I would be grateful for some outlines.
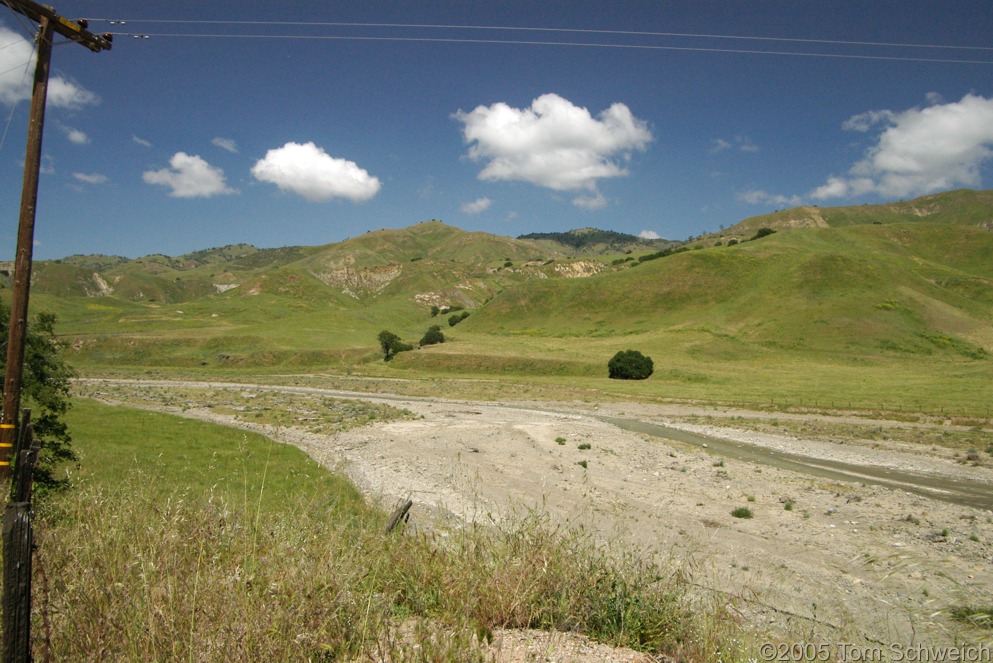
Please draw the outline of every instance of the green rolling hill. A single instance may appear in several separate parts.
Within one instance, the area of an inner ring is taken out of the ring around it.
[[[846,208],[800,208],[748,219],[711,241],[696,240],[665,256],[657,251],[668,242],[638,244],[604,231],[513,238],[466,232],[434,220],[398,230],[381,230],[327,246],[263,249],[238,244],[179,257],[148,256],[135,260],[104,256],[78,256],[36,264],[32,308],[56,312],[72,358],[84,371],[124,367],[211,370],[347,370],[565,381],[645,396],[736,400],[860,398],[944,406],[964,402],[980,408],[993,397],[993,192],[955,191],[906,202]],[[620,384],[604,379],[606,361],[618,349],[636,348],[656,357],[657,373],[645,383]],[[387,328],[413,343],[432,324],[442,324],[450,342],[381,362],[375,335]],[[471,314],[455,328],[432,316],[432,308],[463,307]],[[748,242],[760,227],[778,231]]]

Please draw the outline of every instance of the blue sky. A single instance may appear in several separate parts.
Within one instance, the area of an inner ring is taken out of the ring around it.
[[[732,225],[746,217],[800,204],[839,205],[885,202],[960,187],[991,188],[993,144],[993,15],[987,1],[630,1],[510,2],[400,1],[274,2],[57,1],[55,10],[68,17],[89,17],[91,31],[119,33],[110,52],[95,53],[72,43],[54,49],[34,257],[47,260],[78,253],[174,255],[243,241],[261,247],[326,244],[381,228],[399,228],[436,217],[458,227],[511,236],[588,227],[680,239]],[[28,109],[26,81],[31,81],[29,23],[0,5],[0,118],[6,131],[0,150],[0,260],[14,254]]]

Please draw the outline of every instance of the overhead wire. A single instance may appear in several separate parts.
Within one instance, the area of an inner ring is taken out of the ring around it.
[[[491,44],[599,48],[739,54],[865,60],[957,64],[972,64],[993,65],[993,60],[983,60],[863,54],[791,51],[680,46],[649,44],[633,44],[590,42],[455,38],[435,37],[404,37],[328,35],[246,34],[220,33],[148,33],[110,32],[116,36],[128,36],[145,39],[158,37],[163,38],[257,39],[276,40],[280,39],[307,40],[399,42]]]
[[[12,6],[8,0],[0,0],[4,6],[8,7],[14,14],[15,19],[28,37],[29,40],[35,40],[37,37],[37,29],[35,25],[29,22],[23,14]]]
[[[993,46],[981,46],[885,42],[779,37],[650,31],[639,31],[608,29],[562,28],[552,27],[402,23],[346,22],[233,20],[175,19],[125,19],[121,20],[93,18],[89,21],[106,21],[116,25],[130,22],[162,24],[229,25],[340,27],[425,29],[444,30],[516,31],[607,35],[616,36],[639,36],[761,41],[802,43],[832,45],[857,45],[862,46],[993,51]]]
[[[22,67],[24,69],[19,87],[23,87],[26,82],[30,66],[37,56],[38,44],[38,40],[34,39],[29,43],[32,43],[32,55],[24,64],[19,65],[0,73],[1,76],[16,70]],[[11,103],[11,109],[4,127],[3,133],[0,137],[0,154],[4,149],[6,138],[9,132],[14,114],[19,102],[17,101]],[[6,48],[17,44],[20,42],[12,42],[1,48]],[[4,2],[5,6],[8,3]]]

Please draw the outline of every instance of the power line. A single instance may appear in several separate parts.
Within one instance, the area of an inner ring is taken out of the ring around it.
[[[275,40],[279,39],[304,40],[439,43],[497,44],[506,45],[553,46],[639,50],[673,51],[822,58],[953,64],[970,64],[993,65],[993,60],[980,60],[860,54],[723,48],[589,42],[454,38],[434,37],[392,37],[325,35],[250,34],[214,33],[144,33],[110,32],[116,36],[128,36],[145,39],[151,38],[256,39]]]
[[[0,72],[0,77],[23,67],[23,71],[21,81],[19,86],[24,88],[31,63],[33,62],[37,52],[37,42],[35,40],[32,52],[32,57],[22,65]],[[7,119],[2,136],[0,136],[0,153],[2,153],[6,142],[6,138],[10,129],[15,111],[18,104],[15,100],[11,105],[10,112]],[[8,44],[8,46],[18,43],[14,41],[12,44]]]
[[[94,18],[90,21],[104,21],[120,25],[132,23],[211,25],[237,25],[331,27],[390,28],[446,30],[515,31],[578,34],[591,34],[617,36],[639,36],[704,39],[738,40],[837,45],[935,49],[972,50],[993,51],[993,47],[981,46],[866,41],[777,37],[650,31],[541,27],[529,26],[501,26],[479,25],[351,22],[281,21],[171,19],[131,19],[121,20]]]

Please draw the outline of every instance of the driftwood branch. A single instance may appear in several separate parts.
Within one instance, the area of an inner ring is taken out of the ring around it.
[[[406,522],[409,518],[409,511],[413,504],[412,500],[408,500],[395,510],[386,529],[386,533],[391,533],[401,521]]]

